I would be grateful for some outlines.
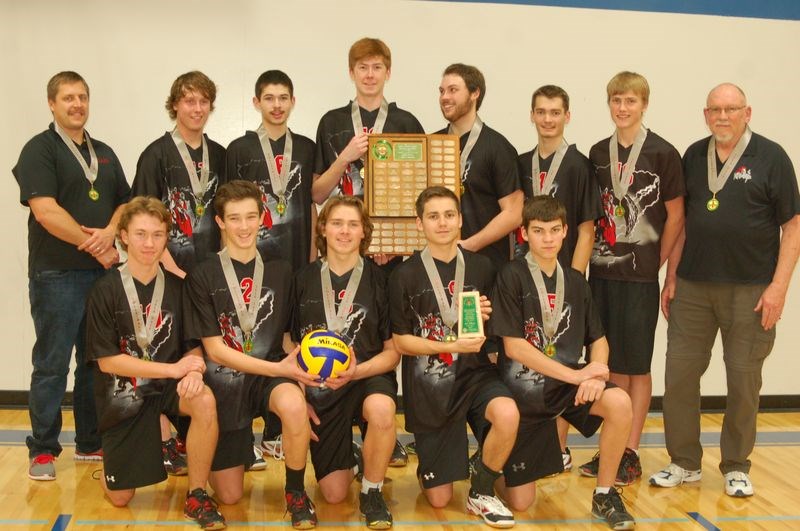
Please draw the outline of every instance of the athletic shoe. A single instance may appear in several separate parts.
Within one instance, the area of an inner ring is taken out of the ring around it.
[[[352,449],[354,457],[356,464],[353,470],[354,476],[358,482],[363,479],[364,468],[363,461],[363,455],[361,446],[354,441],[353,441],[352,445]]]
[[[591,460],[579,466],[578,469],[581,475],[587,477],[597,477],[598,472],[599,468],[599,459],[600,455],[597,451]]]
[[[226,523],[223,515],[219,512],[217,503],[209,496],[205,490],[201,488],[197,488],[187,494],[184,510],[184,514],[185,518],[195,521],[202,529],[211,530],[218,530],[226,528]]]
[[[630,448],[626,448],[620,461],[615,479],[615,485],[620,486],[626,486],[631,484],[641,477],[642,473],[640,459],[637,453]],[[599,467],[600,455],[598,451],[589,462],[585,463],[579,467],[580,474],[587,477],[597,477]]]
[[[515,522],[511,512],[497,496],[489,496],[476,493],[474,490],[470,489],[467,504],[467,511],[472,514],[482,517],[485,523],[491,527],[502,528],[509,528],[513,526]]]
[[[399,440],[396,440],[395,446],[389,462],[389,467],[403,467],[407,465],[408,459],[408,454],[406,450]]]
[[[83,452],[76,449],[74,456],[74,460],[80,462],[97,462],[103,460],[103,452],[102,448],[101,448],[93,452]]]
[[[371,529],[388,529],[392,527],[393,519],[384,499],[381,491],[376,488],[372,488],[366,493],[359,493],[360,512],[365,519],[367,527]]]
[[[188,474],[188,467],[186,459],[179,453],[176,440],[175,438],[171,438],[167,441],[162,441],[162,455],[164,467],[168,474],[174,476],[183,476]]]
[[[282,444],[282,435],[279,434],[275,439],[269,440],[262,440],[261,444],[261,448],[264,454],[266,454],[272,457],[276,460],[284,460],[284,456]]]
[[[405,445],[404,446],[408,455],[416,455],[416,445],[415,441],[412,440],[412,441]]]
[[[724,474],[725,484],[725,490],[727,495],[733,497],[748,497],[753,496],[754,492],[753,486],[747,473],[739,471],[733,471]]]
[[[573,465],[571,453],[569,447],[565,447],[564,453],[562,451],[562,455],[563,471],[569,471],[572,469]]]
[[[315,527],[317,523],[317,518],[314,505],[305,492],[286,490],[285,496],[287,507],[286,511],[291,514],[292,526],[296,529],[311,529]]]
[[[258,446],[253,445],[253,448],[255,459],[251,465],[245,470],[250,471],[258,471],[263,470],[267,468],[267,464],[263,456],[262,449]]]
[[[55,458],[52,454],[44,453],[31,458],[28,475],[31,480],[49,481],[56,479],[56,473],[54,464]]]
[[[611,488],[607,494],[594,493],[592,499],[592,514],[597,518],[604,520],[612,529],[619,530],[633,529],[635,525],[633,517],[629,514],[617,489]]]
[[[176,446],[178,451],[181,455],[181,456],[185,458],[186,456],[186,441],[179,436],[175,437],[176,442]]]
[[[468,464],[470,477],[477,473],[477,468],[479,461],[481,458],[481,451],[479,447],[470,457],[468,461]]]
[[[649,480],[650,485],[669,488],[677,486],[685,482],[696,482],[701,480],[702,470],[689,471],[671,462],[666,468],[652,475]]]

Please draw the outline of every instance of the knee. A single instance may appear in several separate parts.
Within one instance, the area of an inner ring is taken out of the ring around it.
[[[114,507],[121,508],[126,507],[133,497],[135,493],[135,489],[131,489],[127,490],[116,491],[106,490],[106,495],[109,500]]]
[[[215,498],[221,503],[227,505],[232,505],[238,503],[241,499],[243,495],[243,489],[239,488],[222,488],[214,491]]]
[[[204,420],[210,422],[215,422],[217,416],[216,405],[216,401],[212,391],[206,385],[202,392],[188,401],[191,409],[191,416],[193,420]]]
[[[346,499],[349,489],[349,485],[345,487],[337,484],[324,484],[321,481],[319,484],[320,490],[326,502],[330,504],[338,504],[342,502]]]
[[[449,491],[444,491],[432,489],[424,491],[428,501],[432,507],[438,509],[446,507],[452,498],[452,493]]]
[[[387,396],[383,395],[371,395],[365,401],[363,411],[364,417],[371,426],[381,430],[392,430],[395,426],[395,405],[393,400]]]
[[[608,413],[604,416],[609,419],[616,419],[623,422],[632,423],[632,405],[630,397],[626,392],[621,389],[617,388],[615,389],[610,389],[603,393],[602,397],[604,409]]]
[[[492,425],[492,429],[496,429],[509,432],[516,431],[518,427],[520,419],[519,411],[514,400],[510,398],[495,398],[487,408],[487,419]]]
[[[535,499],[535,486],[531,485],[530,489],[524,489],[524,492],[506,492],[506,499],[508,506],[512,511],[521,512],[527,511],[531,506]]]

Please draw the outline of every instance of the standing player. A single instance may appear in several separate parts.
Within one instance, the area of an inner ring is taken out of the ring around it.
[[[330,382],[326,388],[306,388],[306,397],[320,421],[315,430],[319,440],[311,442],[311,456],[320,490],[328,503],[339,503],[347,496],[353,477],[352,418],[362,418],[370,425],[363,443],[363,478],[359,497],[360,509],[370,529],[385,529],[392,526],[392,516],[382,495],[383,480],[395,445],[395,407],[397,384],[394,370],[400,359],[391,338],[386,280],[381,268],[363,257],[371,242],[372,224],[362,201],[352,196],[331,197],[321,211],[317,223],[317,242],[322,258],[304,268],[295,278],[295,340],[299,342],[306,333],[316,329],[331,329],[342,335],[355,354],[351,369]]]
[[[132,189],[135,196],[154,196],[162,200],[171,213],[172,227],[167,248],[162,259],[167,269],[183,277],[196,265],[216,253],[220,247],[220,234],[214,220],[213,200],[218,186],[224,182],[225,149],[208,138],[204,129],[214,105],[217,87],[203,72],[191,71],[178,77],[173,83],[165,107],[171,119],[175,121],[175,128],[148,145],[139,157]]]
[[[511,259],[511,241],[508,236],[519,227],[524,196],[520,189],[516,150],[500,133],[485,125],[477,114],[486,93],[486,84],[482,73],[475,67],[458,63],[448,66],[444,71],[439,90],[439,102],[442,114],[450,124],[438,134],[454,134],[460,137],[461,153],[461,199],[463,219],[462,240],[460,244],[463,249],[481,254],[491,259],[496,270],[502,267]]]
[[[592,515],[605,520],[613,529],[631,529],[635,525],[614,485],[616,472],[631,428],[631,404],[626,392],[616,387],[607,388],[609,350],[589,286],[581,273],[559,263],[558,257],[568,232],[566,209],[558,200],[546,194],[527,201],[523,211],[523,236],[529,244],[529,251],[523,259],[513,261],[499,274],[493,297],[495,331],[504,339],[505,353],[501,354],[499,364],[504,381],[514,393],[522,418],[517,442],[504,469],[505,498],[514,510],[526,511],[535,499],[535,480],[562,469],[554,417],[560,415],[587,437],[595,434],[601,423],[605,424],[600,437],[600,459],[597,485],[592,498]],[[580,364],[584,346],[589,350],[590,364]]]
[[[603,218],[598,222],[590,269],[590,284],[610,345],[610,380],[629,393],[633,410],[633,422],[628,444],[617,475],[617,484],[630,484],[642,475],[638,450],[641,434],[650,405],[652,382],[650,371],[659,306],[658,271],[671,252],[683,225],[683,201],[684,189],[680,156],[673,146],[641,124],[649,99],[649,86],[644,76],[630,72],[619,72],[607,85],[608,107],[616,128],[612,136],[597,143],[590,149],[590,158],[594,166],[603,205]],[[580,467],[581,473],[588,476],[596,476],[599,459],[597,455],[593,460]]]
[[[185,516],[196,521],[204,529],[223,529],[225,520],[205,490],[218,435],[216,406],[213,394],[203,383],[204,362],[198,341],[186,350],[182,343],[181,300],[182,281],[172,273],[162,271],[158,263],[166,246],[171,218],[165,206],[158,199],[137,197],[126,206],[119,221],[119,239],[129,258],[118,271],[105,276],[96,283],[89,297],[87,309],[87,357],[97,363],[95,396],[104,449],[102,483],[105,494],[114,506],[124,508],[133,497],[137,488],[157,483],[167,478],[162,460],[160,414],[166,412],[191,416],[193,421],[188,434],[188,489],[184,511]]]
[[[522,186],[526,199],[541,195],[550,195],[557,198],[566,206],[568,232],[559,255],[559,261],[563,267],[571,267],[585,275],[594,242],[594,221],[603,215],[591,162],[573,145],[569,145],[564,138],[564,127],[570,122],[569,96],[561,87],[546,84],[533,92],[531,108],[531,120],[537,130],[538,144],[533,150],[520,155],[519,162]],[[566,443],[568,424],[562,419],[558,423],[564,470],[572,469],[571,455]],[[528,248],[521,226],[517,232],[516,256],[525,256]]]
[[[271,70],[260,75],[256,82],[253,105],[261,114],[261,124],[255,132],[248,132],[230,144],[226,153],[227,178],[253,181],[261,189],[264,214],[258,236],[258,250],[266,258],[281,258],[290,262],[293,271],[298,271],[316,257],[316,250],[312,242],[313,221],[316,216],[316,209],[312,208],[311,189],[314,154],[314,142],[289,130],[287,123],[295,102],[292,81],[283,71]],[[281,445],[281,426],[278,418],[273,415],[264,415],[265,426],[261,446],[256,448],[258,468],[267,465],[257,455],[264,451],[278,459],[283,457]]]
[[[85,300],[94,281],[118,260],[114,237],[121,206],[129,197],[129,188],[121,166],[112,149],[102,142],[92,139],[84,128],[89,115],[89,88],[83,78],[75,72],[65,71],[52,76],[47,85],[47,101],[54,120],[47,130],[35,136],[24,146],[13,172],[20,188],[20,203],[30,207],[28,244],[29,296],[36,337],[32,354],[33,368],[29,401],[32,435],[26,438],[30,462],[28,474],[32,480],[55,480],[55,460],[63,450],[58,440],[62,424],[61,409],[73,347],[75,351],[74,411],[76,428],[75,460],[98,460],[102,458],[101,442],[97,430],[96,412],[92,394],[92,373],[85,361]]]
[[[480,291],[484,320],[492,310],[486,295],[491,291],[495,274],[491,261],[485,257],[461,249],[458,244],[461,221],[458,199],[452,191],[441,187],[431,187],[421,193],[416,201],[417,227],[426,235],[427,247],[396,268],[390,280],[390,300],[393,337],[397,350],[404,354],[402,375],[406,409],[406,429],[414,433],[419,463],[417,474],[427,500],[435,508],[445,507],[453,497],[453,482],[468,478],[467,419],[481,419],[489,432],[475,434],[483,443],[483,452],[476,461],[466,510],[482,517],[487,524],[496,527],[509,527],[514,525],[513,515],[494,493],[494,483],[499,477],[514,444],[520,415],[509,391],[501,382],[484,346],[484,338],[456,338],[457,301],[461,291]]]
[[[254,459],[252,443],[252,418],[268,410],[277,414],[283,425],[286,476],[285,497],[294,528],[314,528],[317,520],[313,504],[304,490],[305,466],[311,432],[303,393],[295,380],[310,386],[320,385],[296,365],[297,348],[289,356],[284,356],[283,345],[291,341],[288,334],[291,311],[291,267],[287,262],[275,260],[265,264],[257,250],[257,237],[264,211],[260,191],[253,182],[236,180],[219,187],[215,199],[216,221],[227,245],[218,255],[202,263],[191,272],[185,292],[190,301],[187,305],[187,337],[200,339],[208,356],[205,378],[216,396],[220,429],[219,441],[211,468],[210,482],[219,500],[226,504],[235,503],[242,497],[244,470]]]

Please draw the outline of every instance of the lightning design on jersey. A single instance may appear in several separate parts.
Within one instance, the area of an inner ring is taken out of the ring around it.
[[[189,186],[185,187],[171,187],[167,189],[167,206],[172,218],[173,225],[169,239],[182,245],[188,245],[196,227],[202,217],[197,215],[196,210],[197,199]],[[209,190],[216,190],[218,177],[214,174],[209,180],[206,188],[203,193],[203,200],[201,201],[204,211],[208,209],[214,197],[214,193],[208,194]]]
[[[261,192],[262,200],[265,208],[261,226],[259,230],[259,240],[264,239],[268,230],[272,228],[275,223],[281,224],[286,216],[281,216],[277,214],[278,196],[272,191],[268,192],[264,183],[258,183],[258,187]],[[296,161],[292,161],[289,173],[287,187],[285,193],[285,200],[288,205],[294,192],[299,188],[302,183],[302,166]],[[275,156],[276,168],[279,174],[282,170],[283,154]],[[273,211],[278,216],[276,221]]]
[[[527,342],[537,349],[543,352],[545,347],[548,343],[544,332],[543,326],[537,321],[535,317],[531,317],[524,322],[524,335]],[[514,378],[520,380],[533,381],[535,384],[543,381],[543,376],[537,372],[518,362],[514,362],[515,370]],[[571,306],[565,303],[562,311],[558,329],[552,343],[557,343],[560,337],[569,330],[571,318]]]
[[[129,334],[119,338],[120,353],[127,354],[133,357],[147,361],[158,361],[159,349],[171,337],[174,318],[172,313],[162,311],[156,321],[156,330],[153,342],[144,354],[136,341],[135,334]],[[126,398],[137,400],[137,390],[148,383],[150,379],[146,378],[129,377],[114,375],[114,388],[113,397]],[[149,316],[150,304],[148,304],[145,311]]]
[[[229,347],[243,353],[243,347],[244,335],[239,325],[235,324],[236,316],[236,311],[225,312],[218,315],[218,321],[222,335],[223,342]],[[273,290],[267,288],[265,293],[259,300],[257,314],[262,316],[257,320],[252,332],[254,339],[260,327],[274,313],[274,306],[275,294]],[[221,365],[219,365],[214,372],[219,373],[229,374],[233,377],[240,376],[240,372]],[[245,303],[249,305],[249,298],[246,298]],[[242,283],[249,279],[242,279]],[[262,313],[263,307],[267,309]]]

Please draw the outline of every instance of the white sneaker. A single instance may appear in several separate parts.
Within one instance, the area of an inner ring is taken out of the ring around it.
[[[665,487],[674,487],[686,482],[696,482],[701,480],[702,470],[689,471],[671,462],[666,468],[652,475],[649,480],[649,483],[654,486]]]
[[[467,511],[472,514],[482,517],[485,523],[491,527],[502,528],[509,528],[515,525],[514,517],[511,512],[498,497],[478,494],[470,490],[467,502]]]
[[[262,440],[261,444],[261,448],[264,453],[272,457],[277,460],[284,460],[284,454],[282,446],[282,435],[279,434],[275,439],[271,440]]]
[[[262,449],[258,446],[253,445],[253,448],[255,459],[254,461],[247,470],[250,471],[258,471],[263,470],[267,468],[267,464],[263,456]]]
[[[733,497],[748,497],[753,496],[754,492],[753,486],[748,474],[740,471],[733,471],[724,474],[725,484],[725,490],[727,495]]]
[[[564,471],[569,471],[572,469],[573,465],[571,453],[569,447],[566,447],[564,452],[562,452],[562,459],[563,467]]]

